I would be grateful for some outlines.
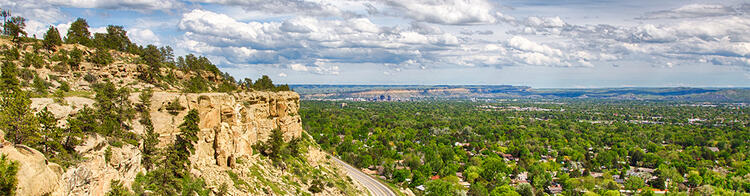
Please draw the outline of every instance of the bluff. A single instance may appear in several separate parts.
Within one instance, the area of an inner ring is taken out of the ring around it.
[[[169,146],[180,133],[179,127],[187,113],[193,109],[198,111],[200,118],[198,138],[195,152],[190,158],[192,165],[191,173],[205,181],[216,193],[222,184],[229,184],[228,192],[236,195],[251,194],[274,194],[278,195],[295,194],[303,192],[313,185],[312,178],[328,179],[338,185],[322,190],[325,195],[345,195],[365,192],[363,186],[348,179],[343,170],[315,145],[311,145],[304,157],[305,163],[292,170],[287,170],[273,166],[272,162],[255,152],[253,145],[264,142],[269,139],[273,129],[279,129],[282,133],[285,141],[308,136],[301,127],[301,119],[298,114],[299,102],[299,94],[290,91],[274,92],[257,91],[236,93],[198,93],[154,92],[149,109],[155,132],[159,134],[159,147],[164,148]],[[132,183],[138,174],[147,171],[141,164],[141,153],[138,146],[125,144],[121,147],[110,146],[104,138],[97,136],[89,136],[83,144],[75,149],[87,159],[63,172],[58,166],[52,165],[48,167],[59,177],[44,183],[56,185],[49,193],[53,195],[101,195],[109,191],[111,180],[118,180],[127,185]],[[59,117],[59,124],[64,124],[67,117],[73,115],[85,106],[91,107],[94,101],[84,97],[67,97],[66,100],[76,102],[64,105],[47,98],[33,98],[32,109],[39,110],[45,107]],[[140,135],[144,132],[144,126],[133,120],[133,132]],[[296,169],[320,171],[318,176],[312,177],[308,174],[294,173]],[[177,101],[183,108],[177,110],[167,107]],[[132,102],[136,102],[140,93],[133,93],[129,98]],[[107,160],[105,151],[108,147],[112,153],[111,157]],[[28,184],[21,187],[36,187],[42,184]],[[43,155],[35,160],[45,161]]]
[[[200,116],[198,138],[190,158],[189,173],[204,183],[211,194],[226,193],[230,195],[303,195],[310,194],[339,195],[358,195],[366,192],[363,186],[347,177],[340,165],[330,159],[301,127],[302,120],[298,114],[300,96],[296,93],[272,84],[268,78],[252,83],[247,80],[238,83],[226,73],[222,73],[205,58],[189,55],[170,62],[167,53],[159,54],[164,61],[148,64],[144,57],[148,50],[144,50],[139,54],[107,49],[94,49],[78,44],[65,44],[52,50],[44,50],[34,46],[35,39],[17,46],[0,37],[0,55],[3,61],[3,70],[16,70],[20,88],[31,95],[31,112],[37,113],[45,108],[52,113],[60,130],[69,131],[68,120],[88,108],[97,109],[97,85],[110,84],[129,102],[121,106],[134,109],[139,107],[139,97],[147,88],[154,91],[147,111],[159,140],[157,147],[164,152],[181,132],[180,127],[189,111],[196,110]],[[143,114],[135,111],[131,119],[121,123],[123,133],[103,135],[95,130],[81,130],[83,134],[74,138],[81,141],[66,153],[75,154],[59,165],[49,157],[61,152],[42,152],[29,146],[11,144],[0,138],[0,153],[19,163],[18,194],[26,195],[104,195],[113,188],[112,182],[119,181],[127,189],[134,191],[132,186],[138,177],[149,172],[143,164],[145,127],[139,121]],[[301,141],[303,150],[298,156],[275,161],[259,152],[252,146],[263,144],[269,139],[275,129],[280,131],[285,142]],[[96,64],[93,59],[100,53],[110,58],[110,62]],[[131,141],[124,141],[123,136],[128,136]],[[164,159],[163,153],[156,159]]]

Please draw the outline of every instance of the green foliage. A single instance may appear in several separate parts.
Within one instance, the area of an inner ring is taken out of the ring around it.
[[[51,84],[42,79],[38,76],[36,76],[35,78],[34,76],[33,84],[32,84],[34,88],[36,93],[40,95],[46,95],[48,89]]]
[[[90,41],[91,34],[88,29],[89,29],[89,26],[86,20],[81,18],[78,18],[77,20],[73,22],[68,30],[67,35],[65,41],[65,43],[72,44],[80,44],[86,46],[91,46],[91,39]]]
[[[319,179],[314,179],[311,184],[307,191],[309,191],[314,194],[322,192],[324,190],[324,186],[322,181]]]
[[[1,92],[0,101],[0,130],[6,130],[6,139],[16,144],[32,144],[39,140],[39,136],[38,129],[39,125],[36,117],[32,112],[30,107],[31,101],[27,92],[16,90],[11,91],[5,90]]]
[[[90,83],[92,83],[92,84],[97,82],[98,78],[92,74],[91,73],[87,73],[84,77],[84,80]]]
[[[20,82],[17,77],[18,73],[18,70],[15,64],[11,62],[7,61],[3,61],[1,70],[0,74],[0,86],[0,90],[11,91],[15,91],[19,90],[19,86]]]
[[[197,93],[209,91],[210,89],[208,85],[208,81],[207,81],[203,78],[199,76],[194,76],[189,80],[185,81],[183,84],[183,91],[187,93]]]
[[[62,90],[64,92],[69,92],[71,89],[69,83],[64,81],[60,81],[58,82],[60,83],[59,90]]]
[[[129,48],[137,47],[130,40],[127,35],[127,31],[124,30],[122,26],[108,25],[106,29],[108,31],[105,33],[94,33],[93,45],[97,48],[109,49],[119,51],[127,52]]]
[[[12,41],[18,44],[20,44],[21,38],[21,36],[26,36],[27,34],[24,30],[26,26],[25,22],[26,20],[25,18],[18,16],[12,16],[9,21],[5,22],[4,23],[4,27],[6,35],[8,35],[12,37]]]
[[[126,188],[124,187],[121,181],[117,180],[112,180],[110,184],[110,189],[106,194],[106,196],[132,196],[135,194],[131,192]]]
[[[23,66],[25,67],[29,67],[33,66],[33,67],[38,69],[43,67],[44,62],[42,56],[41,56],[36,53],[25,53],[23,62]]]
[[[436,179],[438,180],[432,180],[425,183],[425,195],[428,196],[439,196],[452,195],[456,195],[458,190],[456,189],[455,185],[450,182],[440,179]]]
[[[73,70],[78,70],[82,61],[83,61],[83,51],[77,48],[74,48],[74,49],[70,51],[69,56],[70,57],[67,63]]]
[[[2,50],[2,55],[3,55],[5,60],[9,62],[13,60],[17,60],[21,57],[19,49],[16,47],[11,47],[9,48],[4,48],[3,52]]]
[[[98,48],[93,54],[89,56],[89,61],[100,66],[106,66],[112,63],[114,60],[108,49],[102,48]]]
[[[224,196],[228,195],[228,185],[226,183],[222,183],[219,188],[219,189],[216,194],[216,196]]]
[[[50,25],[50,27],[44,36],[43,43],[44,48],[48,50],[53,51],[55,50],[57,46],[61,46],[62,44],[62,40],[59,32],[58,29],[53,26]]]
[[[35,148],[40,149],[46,155],[50,158],[54,156],[56,152],[62,152],[66,151],[62,144],[62,138],[64,131],[62,128],[57,127],[57,120],[51,112],[45,107],[40,111],[36,115],[40,125],[39,130],[40,136],[40,140],[38,144],[34,145]]]
[[[226,172],[232,181],[234,185],[235,188],[243,190],[248,190],[252,188],[248,183],[240,178],[237,174],[230,170],[227,170]]]
[[[345,102],[348,106],[342,107],[342,101],[302,101],[300,111],[304,127],[321,147],[360,167],[368,167],[361,162],[370,162],[385,169],[384,177],[391,182],[401,182],[401,175],[388,175],[394,159],[395,165],[411,172],[411,188],[424,184],[425,179],[435,175],[446,176],[461,172],[465,181],[471,183],[470,192],[485,193],[512,182],[520,173],[526,173],[530,188],[529,194],[538,194],[545,191],[549,185],[561,184],[566,194],[579,195],[588,192],[602,194],[609,190],[616,190],[626,186],[616,183],[614,179],[624,179],[627,184],[629,170],[641,167],[656,169],[652,174],[631,175],[630,187],[646,187],[643,178],[638,184],[635,176],[648,178],[648,185],[655,188],[674,190],[710,185],[721,189],[742,192],[750,191],[743,184],[742,176],[750,174],[750,164],[746,163],[746,124],[750,118],[729,104],[721,104],[716,107],[683,106],[684,102],[653,102],[581,100],[556,100],[554,104],[537,100],[526,100],[493,102],[443,101],[432,100],[411,102]],[[724,117],[724,121],[712,121],[697,125],[688,124],[687,118],[713,119]],[[639,123],[630,119],[648,119],[659,123]],[[554,108],[549,110],[514,110],[520,108]],[[718,167],[728,169],[721,172],[711,171]],[[711,151],[706,147],[718,147],[718,152]],[[503,156],[513,156],[505,161]],[[592,177],[595,173],[603,177]]]
[[[134,189],[141,190],[141,189],[150,190],[155,194],[160,195],[192,195],[196,194],[201,195],[208,195],[210,190],[205,189],[205,182],[199,179],[193,178],[189,172],[190,162],[188,158],[194,150],[194,144],[197,140],[198,124],[200,120],[196,110],[191,110],[184,118],[184,122],[180,125],[181,133],[177,137],[173,145],[167,148],[163,154],[164,158],[160,160],[156,167],[150,171],[145,175],[139,175],[134,183]],[[141,99],[144,100],[149,96],[145,96]]]
[[[100,124],[97,128],[96,132],[103,135],[107,136],[122,137],[126,136],[124,131],[129,127],[126,123],[130,120],[134,118],[135,111],[132,107],[129,98],[130,93],[128,88],[125,87],[117,89],[115,85],[110,82],[96,84],[94,86],[94,90],[96,94],[94,106],[97,108],[97,115]]]
[[[631,176],[626,180],[624,185],[627,190],[635,191],[644,187],[645,187],[645,183],[643,179],[637,176]]]
[[[140,112],[141,118],[139,121],[144,127],[145,135],[141,137],[143,138],[143,143],[141,152],[143,153],[142,160],[142,165],[148,170],[152,169],[158,158],[158,150],[157,146],[159,142],[159,135],[154,131],[154,127],[151,119],[149,107],[151,106],[150,101],[153,94],[152,89],[148,88],[143,91],[139,96],[140,104],[138,108]]]
[[[154,83],[161,77],[161,73],[160,69],[162,66],[163,60],[161,52],[156,46],[152,45],[148,45],[147,47],[142,50],[141,58],[145,63],[147,67],[145,68],[141,68],[140,73],[140,79],[150,83]]]
[[[221,74],[220,70],[207,58],[202,56],[198,57],[192,54],[189,54],[184,57],[178,57],[176,64],[180,69],[191,71],[207,71],[217,76]]]
[[[16,176],[19,169],[19,163],[8,159],[5,154],[1,154],[0,157],[0,195],[15,195],[16,189],[17,183],[18,185],[18,180]]]
[[[180,104],[179,99],[174,99],[176,100],[171,101],[165,108],[170,114],[175,115],[185,109],[185,107],[184,107]]]
[[[112,153],[111,148],[109,145],[105,150],[104,155],[106,164],[107,162],[108,164],[111,159]]]

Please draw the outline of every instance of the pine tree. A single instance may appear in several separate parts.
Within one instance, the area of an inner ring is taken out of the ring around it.
[[[16,77],[16,71],[15,64],[7,62],[5,62],[2,69],[2,85],[3,89],[0,92],[0,129],[8,131],[7,132],[6,138],[10,138],[9,140],[16,144],[25,144],[25,142],[29,142],[33,143],[38,137],[37,127],[38,127],[37,119],[33,114],[30,107],[31,101],[27,92],[21,90],[18,85],[19,81]]]
[[[13,62],[7,61],[3,61],[2,67],[1,70],[2,75],[0,75],[0,90],[7,91],[16,91],[21,90],[19,86],[20,82],[17,77],[18,71],[16,66]]]
[[[53,152],[62,150],[61,131],[57,126],[57,120],[51,112],[46,107],[36,114],[39,121],[40,127],[41,138],[40,143],[36,146],[41,146],[42,151],[45,155],[50,156],[52,151]]]
[[[26,36],[27,34],[24,30],[26,26],[25,22],[26,20],[25,18],[18,16],[14,16],[16,17],[10,17],[12,18],[8,21],[4,23],[4,27],[6,30],[6,32],[4,32],[12,37],[12,41],[18,44],[20,44],[21,39],[21,35]]]
[[[19,163],[14,161],[10,160],[4,154],[0,156],[0,195],[15,195],[16,188],[18,181],[16,175],[18,171],[19,167]]]
[[[91,40],[90,41],[91,34],[88,30],[89,26],[85,19],[79,18],[77,20],[73,22],[68,30],[66,38],[65,43],[72,44],[80,44],[86,46],[90,46]]]
[[[56,46],[61,46],[62,44],[62,40],[59,33],[58,29],[53,26],[50,26],[50,27],[44,36],[43,45],[45,49],[52,51],[54,51]]]
[[[152,90],[150,88],[145,90],[141,93],[139,97],[141,104],[139,108],[141,114],[141,118],[139,122],[143,125],[145,130],[145,134],[143,137],[142,153],[143,153],[142,159],[142,163],[147,170],[151,170],[158,157],[158,151],[157,146],[159,142],[159,135],[155,133],[149,110],[150,106],[150,101],[153,94]]]

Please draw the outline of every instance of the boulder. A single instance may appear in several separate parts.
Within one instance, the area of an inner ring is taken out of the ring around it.
[[[60,186],[60,177],[64,171],[59,165],[52,163],[48,163],[44,155],[40,152],[32,148],[22,145],[3,145],[0,149],[0,154],[6,155],[8,159],[20,163],[17,175],[18,182],[17,189],[17,195],[43,195],[52,193]]]

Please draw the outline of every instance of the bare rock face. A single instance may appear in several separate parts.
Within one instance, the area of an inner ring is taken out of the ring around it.
[[[60,177],[64,170],[58,165],[54,163],[48,163],[46,159],[42,153],[29,147],[22,145],[12,145],[8,142],[2,141],[5,144],[0,145],[0,154],[6,155],[10,160],[18,162],[20,165],[17,175],[18,182],[17,189],[17,195],[41,195],[53,193],[60,185]]]
[[[110,189],[110,184],[112,180],[119,180],[125,184],[132,184],[138,172],[146,172],[140,163],[141,159],[141,154],[137,147],[127,144],[120,147],[115,147],[109,146],[104,138],[99,136],[89,136],[82,146],[75,147],[77,151],[86,157],[85,161],[69,168],[62,176],[61,187],[52,195],[105,195]],[[108,161],[105,157],[106,148],[110,148],[112,154]]]
[[[161,135],[161,145],[167,145],[173,141],[175,136],[179,134],[179,126],[183,121],[184,116],[192,109],[196,109],[200,117],[199,127],[201,130],[198,134],[199,140],[194,154],[191,158],[193,164],[199,167],[203,166],[216,165],[223,167],[231,167],[237,158],[251,156],[253,151],[252,145],[267,140],[273,129],[280,129],[287,141],[302,135],[301,117],[297,114],[299,106],[299,94],[292,92],[251,92],[231,94],[220,93],[185,94],[165,92],[157,92],[153,95],[151,112],[152,120],[155,127],[155,131]],[[179,111],[170,111],[165,107],[175,101],[179,102],[186,109]]]

